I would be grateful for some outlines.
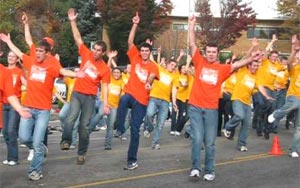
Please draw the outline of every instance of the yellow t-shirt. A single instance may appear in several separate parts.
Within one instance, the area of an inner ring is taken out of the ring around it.
[[[273,63],[267,59],[262,60],[262,64],[259,68],[257,72],[257,84],[260,85],[264,86],[272,90],[276,89],[275,88],[274,83],[278,72],[284,69],[283,65],[282,65],[278,62]]]
[[[65,77],[64,79],[64,83],[65,83],[67,87],[67,91],[66,100],[68,102],[70,102],[71,98],[71,94],[72,94],[76,78]]]
[[[254,88],[255,88],[256,74],[252,74],[247,68],[248,67],[243,67],[236,73],[237,81],[232,94],[231,100],[238,100],[245,104],[249,105],[250,107],[251,103],[251,98]]]
[[[292,96],[300,97],[300,64],[298,63],[299,64],[294,65],[290,71],[290,84],[287,92],[287,96],[293,95]]]
[[[191,90],[194,78],[192,75],[188,74],[180,74],[178,75],[177,92],[177,99],[183,102],[186,102],[189,98],[189,97]]]
[[[277,74],[274,85],[276,89],[286,89],[289,78],[289,73],[287,69],[286,67],[286,69],[279,71]]]
[[[113,108],[117,108],[118,106],[119,101],[121,96],[122,96],[124,87],[124,81],[121,79],[117,80],[115,79],[111,76],[109,85],[108,86],[108,104]],[[101,93],[101,101],[103,101],[103,93]],[[101,90],[102,91],[103,91],[102,87]]]
[[[224,91],[228,93],[232,94],[234,87],[236,83],[236,73],[234,73],[230,75],[231,76],[227,78],[224,83],[223,91]]]
[[[159,80],[154,80],[153,85],[152,83],[152,88],[150,92],[150,97],[152,97],[164,100],[168,102],[170,102],[172,89],[173,85],[176,85],[178,77],[176,73],[170,72],[162,67],[160,66],[158,66],[159,70]]]
[[[124,73],[123,71],[122,75],[122,79],[124,84],[128,84],[127,83],[129,79],[129,74],[128,73]]]

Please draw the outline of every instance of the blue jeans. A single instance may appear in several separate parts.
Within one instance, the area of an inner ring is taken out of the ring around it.
[[[299,153],[300,153],[300,97],[292,96],[287,96],[286,99],[285,103],[281,108],[274,111],[273,114],[276,120],[276,122],[278,122],[290,112],[293,110],[296,110],[296,115],[295,113],[296,118],[295,123],[295,130],[293,138],[291,148],[290,146],[290,151],[295,151]]]
[[[234,100],[232,104],[234,115],[225,125],[225,129],[230,130],[230,131],[233,130],[241,123],[241,127],[239,135],[239,137],[237,145],[238,149],[242,146],[246,146],[247,144],[248,131],[251,121],[251,108],[249,105],[245,104],[238,100]]]
[[[30,164],[29,171],[30,174],[33,171],[37,171],[37,172],[41,171],[43,160],[44,162],[44,158],[45,148],[43,143],[44,137],[46,132],[50,117],[50,110],[42,110],[31,108],[29,108],[30,112],[32,116],[31,118],[27,119],[21,117],[19,128],[19,134],[20,142],[26,144],[29,148],[31,144],[32,145],[34,150],[34,156]]]
[[[89,125],[89,133],[92,133],[95,128],[98,123],[99,125],[100,120],[101,122],[105,114],[104,113],[104,105],[103,101],[99,101],[98,104],[95,104],[96,106]],[[98,110],[95,109],[98,107]]]
[[[62,137],[62,142],[65,142],[71,144],[72,140],[72,133],[75,122],[77,119],[80,114],[79,126],[78,128],[79,138],[78,155],[85,155],[87,151],[89,143],[89,125],[92,114],[94,109],[96,96],[94,95],[87,95],[79,93],[80,92],[73,91],[71,98],[70,105],[70,109],[68,113],[68,116],[65,122]]]
[[[105,147],[106,147],[110,148],[112,144],[113,134],[113,128],[116,121],[117,113],[117,108],[110,108],[110,114],[107,116],[106,121],[107,119],[106,124],[107,126],[105,138]]]
[[[149,131],[150,132],[154,129],[152,144],[158,144],[160,139],[162,130],[164,125],[164,123],[168,115],[169,107],[169,102],[168,102],[164,100],[151,97],[148,104],[146,113],[145,122],[145,126]],[[156,115],[156,126],[155,126],[153,121],[154,119],[155,113]]]
[[[65,103],[61,109],[59,113],[59,120],[60,118],[62,128],[64,128],[64,123],[67,117],[68,112],[70,108],[70,103],[68,102],[69,103]],[[77,143],[77,137],[79,122],[80,115],[79,115],[74,125],[72,133],[72,141],[71,145],[76,145]]]
[[[190,123],[191,130],[190,134],[192,142],[191,155],[192,165],[192,169],[196,169],[201,170],[201,151],[202,145],[204,142],[205,150],[205,174],[210,174],[215,172],[215,142],[217,133],[218,119],[218,109],[206,109],[200,108],[190,105],[189,107]]]
[[[267,121],[268,115],[269,115],[274,111],[276,106],[276,102],[272,100],[267,100],[259,91],[257,94],[258,100],[257,98],[258,102],[259,113],[257,119],[258,123],[258,127],[257,132],[261,132],[263,129],[264,133],[271,133],[274,127],[274,123],[268,123],[268,119]],[[265,87],[267,94],[272,97],[275,98],[275,91],[273,91],[270,89],[266,87]]]
[[[9,161],[13,161],[18,162],[19,159],[18,154],[18,140],[17,142],[18,134],[18,129],[19,125],[20,117],[17,111],[16,111],[8,104],[3,104],[3,134],[7,148],[7,160]]]
[[[133,97],[130,95],[126,93],[121,97],[118,108],[117,113],[117,119],[118,117],[117,126],[117,132],[121,133],[122,135],[125,131],[125,126],[124,126],[128,110],[128,108],[131,108],[131,120],[130,125],[131,137],[127,156],[127,160],[128,164],[132,163],[137,161],[137,155],[139,144],[139,137],[140,137],[139,133],[140,127],[143,122],[144,117],[145,117],[147,106],[140,103]]]

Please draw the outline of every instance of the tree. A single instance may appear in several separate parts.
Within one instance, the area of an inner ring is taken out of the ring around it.
[[[277,0],[277,4],[278,12],[282,15],[287,18],[284,23],[284,25],[290,29],[289,35],[292,33],[299,33],[300,31],[299,23],[300,21],[300,1],[298,0]]]
[[[196,29],[198,30],[197,35],[199,39],[200,45],[204,46],[209,42],[214,42],[218,44],[220,49],[223,49],[231,46],[235,44],[238,38],[242,35],[241,32],[247,29],[247,26],[255,23],[256,14],[255,14],[254,10],[250,7],[248,3],[242,3],[242,0],[220,0],[220,17],[217,18],[212,15],[210,8],[209,0],[197,0],[195,6],[195,11],[199,13],[198,22],[200,27]]]
[[[141,18],[141,21],[135,39],[135,43],[138,44],[144,41],[148,38],[154,40],[156,36],[164,31],[169,27],[170,23],[170,19],[168,16],[171,12],[173,6],[170,0],[161,0],[159,4],[156,3],[155,0],[132,0],[128,1],[120,0],[98,0],[97,3],[98,7],[101,17],[107,31],[111,49],[118,50],[119,52],[119,64],[126,64],[127,60],[126,52],[127,50],[127,40],[130,29],[132,25],[132,21],[131,20],[137,10]]]

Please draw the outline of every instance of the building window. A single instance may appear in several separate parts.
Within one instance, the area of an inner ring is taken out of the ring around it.
[[[286,28],[272,27],[249,27],[247,30],[247,38],[253,38],[255,37],[259,39],[268,39],[268,40],[272,39],[272,35],[275,34],[277,35],[279,40],[289,40],[290,36],[291,36],[290,29]]]
[[[173,26],[173,30],[188,30],[188,24],[178,23],[174,23]]]

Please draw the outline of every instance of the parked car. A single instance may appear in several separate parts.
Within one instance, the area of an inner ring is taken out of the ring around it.
[[[59,94],[65,99],[66,99],[67,89],[67,87],[63,80],[63,78],[56,78],[54,84],[54,85],[56,88]],[[59,102],[56,100],[58,100],[56,96],[54,94],[52,98],[52,103],[55,103]]]

